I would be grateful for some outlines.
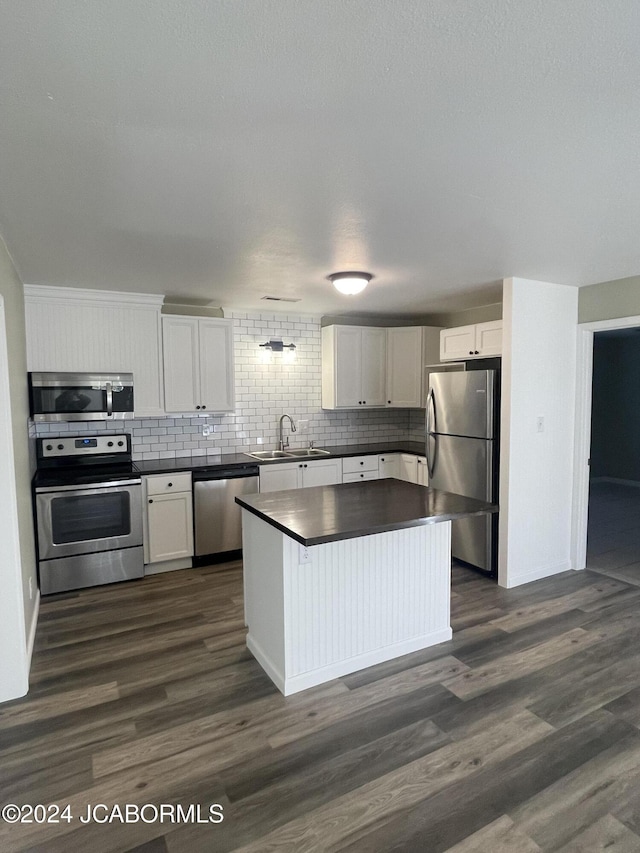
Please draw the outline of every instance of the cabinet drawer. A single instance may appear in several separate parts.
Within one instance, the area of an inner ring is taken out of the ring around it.
[[[377,455],[368,455],[366,456],[348,457],[343,459],[343,474],[350,474],[365,471],[378,471],[378,459]]]
[[[175,474],[165,475],[150,475],[146,477],[147,491],[147,495],[156,495],[175,492],[191,491],[191,472],[180,472]]]
[[[362,471],[358,473],[343,474],[343,478],[342,482],[345,483],[356,482],[370,480],[374,480],[378,479],[378,472],[369,470],[370,471]]]

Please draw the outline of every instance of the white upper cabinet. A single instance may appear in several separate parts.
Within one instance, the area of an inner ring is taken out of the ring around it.
[[[33,371],[94,372],[131,372],[134,378],[135,417],[164,415],[160,319],[160,313],[163,297],[146,295],[27,285],[24,289],[27,342],[27,370]]]
[[[502,352],[502,320],[497,320],[484,323],[447,329],[443,329],[440,333],[440,361],[455,360],[465,360],[476,358],[499,356]]]
[[[162,317],[164,373],[165,411],[170,412],[183,412],[200,411],[216,413],[233,410],[235,404],[233,358],[233,321],[215,318],[200,318],[172,315]]]
[[[424,366],[438,361],[438,352],[440,327],[427,327],[414,326],[410,327],[387,327],[387,403],[388,407],[409,408],[418,408],[425,406]]]
[[[386,328],[332,325],[322,329],[322,408],[330,409],[384,407],[386,403]]]

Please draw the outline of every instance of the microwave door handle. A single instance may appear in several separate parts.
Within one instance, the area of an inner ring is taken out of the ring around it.
[[[113,413],[113,396],[112,385],[109,381],[105,383],[106,393],[107,416],[111,417]]]

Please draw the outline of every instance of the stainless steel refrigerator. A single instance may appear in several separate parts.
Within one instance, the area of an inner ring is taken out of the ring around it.
[[[430,487],[497,503],[498,476],[499,376],[496,370],[472,370],[462,372],[434,373],[429,374],[429,387],[426,410],[426,453]],[[452,521],[452,556],[494,577],[497,573],[497,513]]]

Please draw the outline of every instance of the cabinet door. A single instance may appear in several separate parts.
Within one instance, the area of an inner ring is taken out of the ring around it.
[[[337,484],[342,482],[342,459],[323,459],[301,464],[301,483],[303,487]]]
[[[414,327],[387,328],[387,405],[392,407],[413,408],[418,408],[421,403],[423,331],[421,327]]]
[[[379,456],[378,462],[380,479],[389,478],[394,478],[399,479],[400,463],[400,454],[385,454]]]
[[[447,329],[443,329],[440,333],[440,360],[450,360],[467,359],[475,354],[476,344],[475,335],[476,325],[470,325]]]
[[[356,327],[342,326],[335,326],[335,403],[336,407],[357,407],[362,406],[362,330]]]
[[[193,412],[200,403],[200,390],[198,336],[198,319],[174,316],[162,318],[165,401],[166,412]]]
[[[147,499],[147,508],[148,560],[152,563],[193,556],[193,522],[192,495],[190,491],[170,494],[156,495]]]
[[[278,463],[278,464],[260,465],[260,493],[299,488],[301,484],[301,468],[299,468],[299,463]]]
[[[421,485],[428,486],[428,470],[426,457],[422,456],[418,456],[416,461],[417,465],[417,475],[416,482]]]
[[[417,482],[417,456],[410,454],[400,454],[400,464],[399,479],[415,483]]]
[[[378,407],[386,405],[386,328],[373,328],[363,327],[361,331],[362,335],[361,362],[361,393],[362,405],[368,407],[374,406]]]
[[[502,351],[502,331],[503,325],[501,320],[477,324],[476,329],[476,348],[481,356],[487,357],[492,356],[501,355]]]
[[[233,349],[233,324],[231,320],[217,319],[204,319],[199,321],[199,357],[200,379],[200,398],[198,402],[203,410],[214,412],[230,411],[234,409],[235,401]]]

